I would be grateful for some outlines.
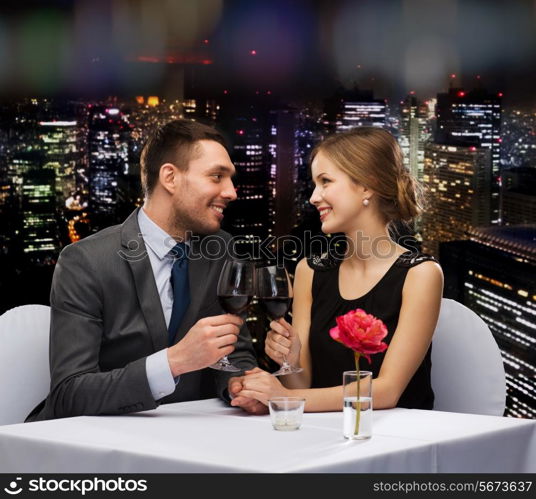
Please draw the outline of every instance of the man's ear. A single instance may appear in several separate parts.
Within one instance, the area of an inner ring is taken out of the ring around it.
[[[160,167],[159,174],[159,182],[164,189],[169,193],[172,194],[175,192],[176,186],[177,175],[179,175],[179,171],[173,164],[169,163],[165,163]]]

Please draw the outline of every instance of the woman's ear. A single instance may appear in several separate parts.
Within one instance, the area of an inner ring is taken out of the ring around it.
[[[372,190],[366,186],[362,184],[357,184],[357,191],[359,195],[363,198],[371,198],[374,194]]]

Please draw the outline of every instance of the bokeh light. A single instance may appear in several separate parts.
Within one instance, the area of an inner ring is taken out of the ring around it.
[[[74,35],[73,42],[76,54],[76,69],[70,74],[71,84],[77,91],[86,92],[98,92],[110,86],[117,84],[119,70],[117,48],[113,42],[111,34],[111,27],[112,19],[110,15],[110,5],[101,1],[85,0],[79,0],[75,5],[73,20],[73,29]]]
[[[431,37],[422,37],[411,40],[407,46],[404,56],[404,69],[403,74],[404,82],[407,88],[415,88],[419,95],[429,95],[444,87],[446,82],[446,76],[451,70],[458,71],[459,67],[459,61],[456,53],[453,47],[440,38]]]
[[[17,25],[16,38],[17,53],[16,58],[21,87],[33,89],[40,93],[56,92],[63,87],[66,75],[70,68],[72,57],[71,46],[71,35],[68,22],[63,13],[52,9],[42,9],[28,14],[20,19]]]
[[[4,19],[0,16],[0,90],[6,85],[10,75],[12,66],[12,59],[10,56],[11,51],[10,48],[10,35],[8,25]]]
[[[218,54],[225,58],[234,69],[236,79],[241,79],[244,84],[262,88],[272,87],[291,82],[299,71],[302,60],[306,57],[306,52],[312,30],[309,12],[298,3],[267,2],[260,4],[243,2],[226,18],[225,37],[220,32],[219,43],[226,45],[219,47]],[[223,55],[223,48],[229,53]]]
[[[498,2],[494,1],[484,2],[473,0],[467,0],[459,3],[459,21],[456,39],[452,41],[462,55],[465,65],[475,71],[486,70],[495,67],[498,63],[506,68],[528,64],[534,65],[536,54],[536,45],[533,40],[536,29],[535,20],[526,2]]]
[[[72,95],[110,92],[140,94],[167,87],[167,80],[182,81],[177,69],[191,64],[210,66],[198,80],[198,85],[248,88],[264,93],[270,87],[274,92],[300,86],[305,93],[316,85],[318,89],[335,88],[338,82],[347,87],[373,88],[378,97],[402,93],[412,88],[420,95],[448,86],[448,74],[458,73],[457,85],[472,85],[478,73],[484,86],[493,81],[497,88],[527,90],[536,58],[536,0],[503,1],[495,0],[336,0],[330,2],[308,2],[229,0],[67,0],[55,2],[57,7],[44,7],[48,2],[32,2],[33,8],[22,6],[0,12],[0,86],[5,92],[60,94],[65,91]]]
[[[182,50],[196,47],[199,43],[208,44],[208,37],[213,31],[221,16],[223,4],[222,0],[181,0],[180,2],[172,0],[114,0],[112,4],[113,34],[114,42],[126,57],[151,54],[156,57],[161,57],[174,50]]]
[[[331,58],[334,62],[334,70],[340,81],[347,86],[354,82],[366,86],[371,76],[399,80],[402,75],[404,85],[415,88],[419,91],[429,91],[445,85],[447,75],[451,72],[458,72],[471,79],[474,74],[494,70],[499,66],[522,70],[523,64],[533,64],[536,54],[536,45],[534,41],[534,16],[532,10],[532,2],[505,2],[473,0],[404,0],[400,3],[383,0],[364,0],[359,2],[346,1],[340,4],[333,17],[331,32]]]

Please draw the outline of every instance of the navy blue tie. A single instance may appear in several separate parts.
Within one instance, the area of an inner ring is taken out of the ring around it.
[[[168,329],[168,342],[170,346],[173,345],[175,336],[190,302],[190,298],[188,268],[187,247],[185,243],[177,243],[169,254],[175,259],[172,268],[170,280],[173,292],[173,303],[171,316]]]

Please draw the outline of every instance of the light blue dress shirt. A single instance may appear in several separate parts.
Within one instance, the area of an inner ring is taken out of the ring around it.
[[[172,312],[173,298],[173,292],[170,281],[173,258],[168,254],[176,243],[174,239],[150,219],[141,207],[138,213],[138,222],[143,240],[145,244],[153,273],[167,328],[169,324]],[[146,357],[146,371],[149,385],[154,399],[158,400],[174,392],[179,377],[173,378],[167,357],[167,348]]]

